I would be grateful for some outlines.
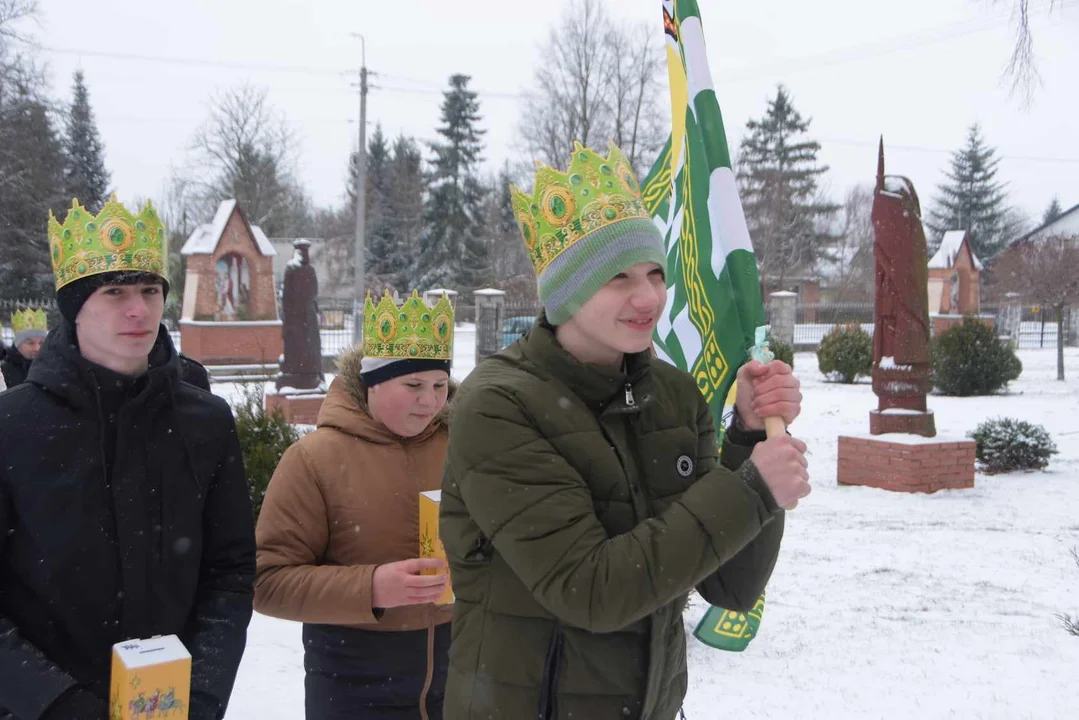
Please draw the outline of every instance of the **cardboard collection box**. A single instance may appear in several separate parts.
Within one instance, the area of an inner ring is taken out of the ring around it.
[[[441,499],[441,490],[420,493],[419,504],[420,532],[420,558],[426,558],[431,557],[440,559],[445,562],[447,558],[444,547],[439,535],[439,511]],[[454,600],[454,594],[448,583],[436,604],[452,604]],[[434,571],[429,571],[424,574],[438,574]]]
[[[158,719],[187,720],[190,700],[191,655],[175,634],[143,640],[131,640],[116,644],[113,648],[110,688],[109,720],[154,720]]]

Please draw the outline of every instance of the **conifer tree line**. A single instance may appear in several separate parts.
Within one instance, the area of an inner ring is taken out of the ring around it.
[[[465,293],[483,286],[504,287],[533,300],[534,285],[509,198],[510,183],[529,189],[535,160],[563,169],[574,139],[604,154],[610,139],[624,149],[642,179],[662,147],[670,128],[663,48],[652,27],[621,22],[612,0],[572,0],[536,56],[545,58],[520,104],[514,161],[491,168],[482,97],[467,74],[450,74],[440,97],[440,120],[428,139],[386,133],[374,117],[366,146],[366,286],[372,290],[446,287]],[[244,83],[209,97],[208,111],[157,204],[172,232],[174,286],[182,291],[183,266],[177,250],[196,225],[207,222],[222,199],[236,198],[251,220],[272,237],[321,237],[328,256],[326,286],[346,286],[351,283],[358,155],[342,159],[340,200],[328,206],[315,206],[300,180],[297,165],[302,149],[287,117],[275,106],[267,88]],[[48,210],[63,212],[73,196],[92,211],[100,208],[111,190],[106,151],[96,125],[92,100],[93,78],[78,70],[72,78],[70,100],[59,101],[51,92],[37,60],[13,39],[13,26],[35,11],[34,0],[0,0],[0,297],[47,296],[50,279],[43,225]],[[871,300],[873,289],[872,185],[855,187],[840,195],[831,188],[810,118],[798,110],[794,91],[778,85],[744,128],[727,127],[736,144],[735,168],[765,290],[789,289],[800,279],[823,276],[842,286],[841,300]],[[947,230],[969,229],[977,256],[988,260],[1031,224],[1011,205],[996,151],[976,123],[943,168],[946,180],[937,188],[921,187],[930,253]],[[1055,198],[1044,219],[1062,211]]]

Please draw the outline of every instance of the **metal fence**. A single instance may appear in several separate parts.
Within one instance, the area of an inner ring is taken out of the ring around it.
[[[794,331],[794,346],[799,349],[815,348],[830,331],[840,325],[857,324],[872,336],[874,326],[874,306],[872,302],[866,303],[805,304],[799,304],[796,309]]]
[[[322,353],[323,357],[336,357],[352,347],[354,317],[352,300],[347,298],[319,298],[318,302],[319,314],[318,314]]]
[[[1019,322],[1017,335],[1014,340],[1018,349],[1053,349],[1057,348],[1058,320],[1055,309],[1036,306],[1019,307]],[[1079,309],[1065,307],[1063,321],[1063,341],[1065,346],[1079,346]],[[1004,318],[1007,308],[992,306],[983,306],[981,314],[995,317],[998,334],[1005,325]]]
[[[826,334],[837,326],[855,323],[872,335],[874,328],[874,305],[863,303],[800,304],[796,308],[794,339],[796,347],[803,350],[815,349]],[[353,329],[353,315],[352,300],[348,298],[319,298],[319,327],[323,357],[336,357],[352,347]],[[477,338],[495,338],[493,352],[508,346],[532,326],[541,309],[537,304],[506,304],[500,318],[490,314],[484,318],[485,327],[477,327]],[[1028,306],[1021,308],[1018,335],[1014,340],[1019,349],[1056,349],[1058,326],[1054,309]],[[49,316],[50,328],[60,321],[55,299],[0,299],[0,337],[6,345],[14,341],[9,318],[14,312],[29,307],[45,309]],[[1069,346],[1079,345],[1079,309],[1065,309],[1063,342]],[[456,322],[461,323],[475,322],[475,306],[459,303],[456,307]],[[993,317],[999,334],[1003,325],[1004,307],[983,306],[981,315]],[[169,330],[175,344],[180,348],[180,332],[170,325]]]
[[[528,304],[530,305],[506,305],[503,310],[501,325],[497,330],[498,346],[499,350],[513,343],[533,326],[541,310],[541,306]],[[482,337],[479,326],[477,328],[477,338]]]
[[[794,333],[794,345],[801,350],[815,349],[826,334],[838,326],[856,324],[872,336],[874,329],[874,303],[844,303],[840,304],[806,304],[797,306]],[[1058,327],[1055,311],[1034,306],[1019,308],[1020,316],[1017,335],[1012,339],[1018,349],[1056,349]],[[1065,309],[1063,341],[1067,347],[1079,344],[1079,310]],[[1004,318],[1005,308],[984,305],[978,315],[992,318],[999,336],[1006,333]]]

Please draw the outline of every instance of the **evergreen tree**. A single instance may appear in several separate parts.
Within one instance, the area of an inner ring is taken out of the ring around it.
[[[521,275],[531,274],[532,270],[531,262],[523,244],[511,200],[510,189],[513,179],[507,162],[492,181],[493,186],[487,200],[488,209],[486,222],[491,240],[491,253],[492,267],[495,281],[501,281]]]
[[[1059,202],[1058,198],[1054,197],[1044,214],[1041,221],[1041,225],[1047,225],[1060,217],[1063,213],[1063,209]]]
[[[365,233],[367,274],[374,277],[377,282],[387,282],[397,287],[401,272],[407,267],[408,259],[401,255],[392,226],[392,213],[390,209],[390,192],[392,165],[393,160],[389,144],[380,126],[377,126],[368,143],[365,201],[366,208]],[[356,187],[354,178],[351,187]],[[356,192],[352,188],[353,199]]]
[[[103,145],[94,118],[82,69],[74,73],[73,100],[68,118],[64,146],[66,155],[65,182],[68,195],[79,199],[82,205],[92,212],[98,212],[108,198],[109,174],[105,167]]]
[[[825,255],[835,239],[828,229],[830,220],[840,207],[821,198],[818,181],[829,168],[818,164],[819,143],[806,137],[811,120],[804,119],[794,107],[788,90],[780,85],[763,118],[750,120],[747,124],[748,133],[742,141],[739,174],[740,192],[762,279],[770,287],[783,288],[786,278],[796,271],[808,269],[818,258]]]
[[[52,278],[46,229],[47,215],[51,209],[62,222],[65,217],[70,198],[64,190],[64,154],[61,138],[43,93],[44,79],[32,69],[10,66],[0,78],[0,297],[10,299],[44,296],[51,292]]]
[[[426,180],[424,176],[422,151],[414,139],[402,134],[394,141],[387,193],[387,228],[393,239],[390,246],[394,260],[391,266],[393,270],[392,282],[402,293],[418,287],[413,281],[411,273],[415,265],[424,228],[424,198],[426,190]]]
[[[1017,220],[1006,204],[1007,197],[1004,184],[996,181],[999,162],[994,148],[985,144],[979,125],[975,124],[969,130],[965,146],[952,154],[949,170],[945,173],[949,181],[939,186],[934,208],[926,222],[932,233],[932,244],[938,245],[944,233],[950,230],[967,230],[970,234],[974,253],[981,259],[992,258],[1017,232]]]
[[[414,276],[415,286],[419,288],[444,287],[466,291],[488,282],[490,275],[490,245],[484,231],[482,207],[485,191],[477,177],[485,131],[478,128],[480,119],[477,93],[468,89],[469,75],[454,74],[450,79],[450,89],[445,91],[441,111],[441,125],[437,130],[442,139],[429,145],[434,155],[424,211],[425,226]]]

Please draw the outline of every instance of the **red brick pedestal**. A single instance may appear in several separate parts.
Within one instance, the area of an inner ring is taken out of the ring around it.
[[[875,436],[840,436],[839,442],[838,484],[843,485],[856,485],[872,487],[898,492],[931,493],[944,489],[965,489],[974,487],[975,443],[969,440],[952,439],[940,437],[926,438],[914,435],[890,434]]]
[[[325,389],[306,391],[292,391],[282,394],[275,392],[273,388],[273,383],[267,383],[264,399],[264,405],[267,412],[280,411],[287,422],[291,424],[310,425],[316,425],[319,412],[326,395]]]
[[[206,365],[259,365],[276,367],[283,352],[282,321],[220,322],[181,320],[181,349],[184,354]]]

